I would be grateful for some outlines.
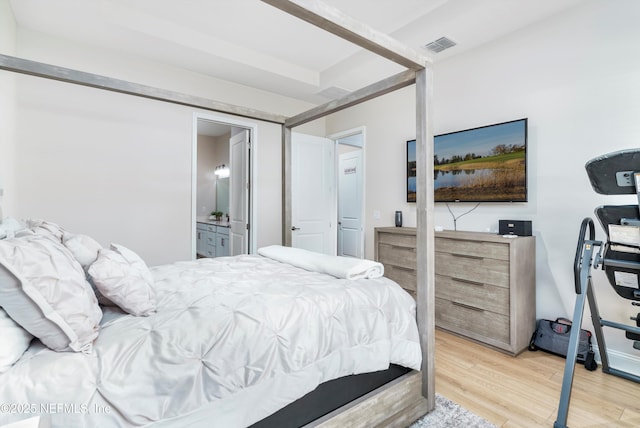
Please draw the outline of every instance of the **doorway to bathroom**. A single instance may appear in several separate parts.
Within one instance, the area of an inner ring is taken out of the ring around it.
[[[192,257],[216,255],[216,248],[205,249],[202,237],[202,226],[207,225],[214,226],[222,237],[218,241],[218,246],[227,247],[217,252],[222,255],[236,255],[250,253],[252,246],[252,234],[251,221],[253,213],[251,189],[249,185],[252,172],[252,137],[255,133],[255,128],[251,123],[222,116],[203,114],[194,114],[194,122],[192,204]]]

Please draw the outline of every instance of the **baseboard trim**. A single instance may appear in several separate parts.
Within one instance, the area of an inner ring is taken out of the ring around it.
[[[615,350],[607,350],[607,353],[609,361],[609,367],[631,373],[640,377],[640,355],[635,355]],[[602,364],[598,346],[593,345],[593,349],[595,353],[596,360],[600,366]]]

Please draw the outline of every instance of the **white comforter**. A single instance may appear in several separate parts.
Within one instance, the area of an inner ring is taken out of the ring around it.
[[[260,256],[240,256],[179,263],[152,268],[157,288],[158,312],[150,317],[134,317],[106,308],[101,330],[92,355],[71,352],[59,353],[48,350],[36,341],[19,362],[0,377],[0,425],[27,417],[31,413],[49,413],[54,427],[182,426],[199,421],[208,421],[206,425],[226,428],[246,426],[263,418],[315,388],[319,383],[349,374],[385,369],[391,362],[419,370],[421,358],[413,299],[396,284],[386,278],[359,280],[337,279],[325,274],[310,272]]]

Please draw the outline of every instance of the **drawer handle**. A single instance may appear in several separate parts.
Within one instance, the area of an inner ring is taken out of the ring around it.
[[[395,269],[407,271],[411,272],[415,272],[415,269],[407,267],[394,265],[388,265],[390,268]]]
[[[484,283],[470,280],[452,277],[452,281],[453,280],[457,282],[473,285],[482,287],[485,285]]]
[[[383,243],[382,245],[389,247],[393,249],[399,249],[407,251],[416,252],[416,250],[415,246],[411,246],[399,245],[387,243]]]
[[[480,308],[453,301],[452,300],[452,304],[463,308],[473,310],[479,312],[484,312],[484,309]]]
[[[478,256],[462,254],[451,253],[451,255],[455,257],[466,258],[471,259],[482,260],[485,258],[481,256]]]

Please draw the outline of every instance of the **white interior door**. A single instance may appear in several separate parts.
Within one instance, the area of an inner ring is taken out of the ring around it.
[[[230,244],[230,255],[234,255],[247,254],[248,244],[248,224],[249,202],[249,190],[247,184],[250,181],[248,175],[249,171],[248,164],[250,144],[249,138],[249,129],[233,128],[230,140],[230,189],[229,200],[230,234],[229,238]]]
[[[292,247],[301,248],[326,254],[334,255],[336,251],[335,239],[336,197],[335,174],[334,141],[326,138],[297,133],[292,133],[292,211],[291,215],[292,221]]]
[[[362,149],[357,148],[349,152],[339,155],[338,181],[338,255],[359,258],[363,257],[362,221],[363,203],[363,196],[362,192],[363,184],[363,170]]]

